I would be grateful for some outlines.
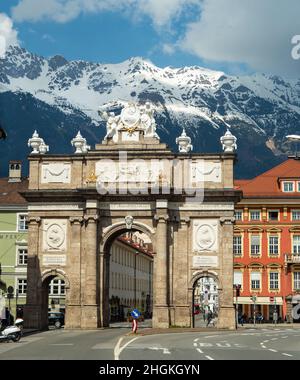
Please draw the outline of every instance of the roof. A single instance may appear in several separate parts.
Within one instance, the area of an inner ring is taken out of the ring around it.
[[[8,182],[8,178],[4,178],[0,178],[0,205],[27,205],[27,203],[25,199],[19,194],[19,192],[28,190],[28,183],[29,183],[27,178],[22,179],[21,182]]]
[[[133,241],[125,236],[122,235],[117,238],[118,241],[123,243],[139,252],[144,254],[152,258],[153,258],[153,252],[148,249],[147,246],[143,247]]]
[[[280,184],[280,180],[287,179],[291,179],[300,180],[300,159],[290,158],[285,161],[277,166],[265,172],[251,180],[235,180],[235,186],[236,188],[243,191],[243,196],[247,198],[248,197],[272,197],[291,198],[300,197],[300,193],[298,192],[289,193],[281,191]]]

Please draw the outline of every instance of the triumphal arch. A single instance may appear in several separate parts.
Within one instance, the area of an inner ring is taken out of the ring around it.
[[[153,285],[153,327],[166,328],[171,326],[192,327],[193,315],[193,288],[195,283],[204,276],[212,276],[218,285],[218,327],[235,329],[235,316],[233,304],[233,242],[234,204],[240,200],[240,193],[234,190],[233,173],[235,142],[230,132],[223,136],[223,152],[208,154],[191,153],[191,140],[184,131],[178,138],[179,152],[175,154],[159,139],[151,105],[146,103],[142,105],[126,105],[119,115],[104,112],[100,115],[107,121],[107,133],[103,141],[92,150],[80,133],[71,142],[74,147],[74,153],[70,155],[46,154],[48,148],[36,132],[28,142],[33,150],[29,157],[30,170],[29,189],[23,195],[28,201],[29,215],[27,304],[25,310],[25,322],[28,327],[43,328],[47,327],[48,293],[49,280],[57,276],[63,278],[66,285],[66,327],[88,329],[109,326],[109,280],[110,246],[116,237],[128,231],[139,231],[148,235],[152,242],[154,254]]]

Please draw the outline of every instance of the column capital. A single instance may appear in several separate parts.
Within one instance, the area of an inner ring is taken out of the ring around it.
[[[85,215],[83,219],[86,223],[92,222],[96,223],[99,219],[99,216],[97,215]]]
[[[220,220],[220,224],[223,225],[232,225],[234,224],[236,220],[235,217],[221,217]]]
[[[154,215],[154,220],[158,222],[158,223],[161,222],[167,222],[169,219],[169,215],[165,214],[158,214]]]
[[[28,217],[28,222],[29,224],[33,224],[33,225],[35,224],[40,225],[42,220],[40,217],[30,217],[29,219]]]
[[[84,220],[83,217],[70,217],[69,220],[71,224],[82,224],[83,220]]]

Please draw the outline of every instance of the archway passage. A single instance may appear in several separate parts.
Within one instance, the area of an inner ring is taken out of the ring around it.
[[[216,325],[217,320],[219,312],[219,298],[218,283],[216,279],[212,276],[207,275],[199,278],[195,281],[193,288],[193,328],[202,327],[208,327],[212,325]]]
[[[140,231],[135,230],[131,230],[126,232],[120,231],[112,236],[106,244],[106,264],[105,266],[108,276],[106,283],[106,304],[103,309],[109,314],[103,317],[107,320],[110,327],[125,326],[132,321],[131,312],[136,308],[141,314],[139,320],[146,326],[151,326],[151,322],[153,305],[153,246],[151,240],[148,235]]]
[[[55,274],[51,274],[43,279],[41,286],[42,309],[42,313],[41,317],[42,321],[42,326],[45,328],[60,328],[65,325],[66,313],[66,292],[67,284],[64,277],[60,275]]]

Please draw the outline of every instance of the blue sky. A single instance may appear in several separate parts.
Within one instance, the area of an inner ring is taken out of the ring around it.
[[[295,77],[300,77],[300,63],[291,58],[291,38],[296,34],[300,34],[300,1],[290,0],[290,7],[282,0],[191,0],[4,0],[0,0],[0,12],[8,16],[13,21],[13,27],[18,33],[18,43],[30,51],[47,57],[60,54],[70,60],[79,59],[99,62],[114,63],[136,56],[140,56],[150,60],[160,67],[167,66],[176,67],[198,65],[232,74],[245,74],[257,71]]]

